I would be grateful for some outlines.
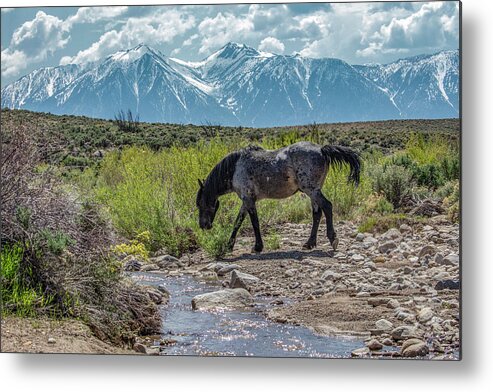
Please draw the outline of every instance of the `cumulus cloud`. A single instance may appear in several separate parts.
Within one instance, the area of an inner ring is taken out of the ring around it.
[[[285,47],[285,45],[275,37],[265,37],[260,43],[258,49],[261,51],[271,52],[275,53],[280,54],[284,53]]]
[[[42,61],[58,49],[65,47],[69,39],[68,30],[63,20],[38,10],[34,20],[27,21],[14,31],[8,48],[2,50],[2,63],[1,67],[3,76],[15,75],[22,70],[26,68],[29,62],[37,63]]]
[[[128,6],[112,6],[110,7],[80,7],[74,15],[70,16],[66,19],[66,23],[70,25],[77,23],[94,23],[101,20],[111,19],[120,16],[128,11]]]
[[[84,63],[98,60],[118,50],[127,49],[140,43],[145,43],[151,45],[157,45],[170,42],[177,36],[182,34],[191,29],[195,24],[195,19],[193,15],[184,14],[174,9],[168,9],[142,17],[134,17],[128,18],[125,24],[118,30],[114,29],[103,34],[99,39],[86,49],[80,51],[73,57],[65,56],[60,61],[61,66],[71,63]]]
[[[372,34],[363,37],[362,42],[367,46],[356,53],[362,56],[371,56],[380,53],[408,53],[417,50],[425,51],[448,46],[458,45],[458,3],[452,2],[433,2],[429,3],[425,3],[416,11],[404,17],[392,17],[390,22],[381,24],[379,29]]]

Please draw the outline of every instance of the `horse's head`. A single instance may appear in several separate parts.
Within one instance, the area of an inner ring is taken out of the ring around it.
[[[208,230],[212,228],[213,222],[217,211],[219,207],[219,200],[215,197],[211,197],[207,192],[202,181],[198,180],[199,185],[199,189],[196,200],[196,205],[199,210],[199,225],[201,229]]]

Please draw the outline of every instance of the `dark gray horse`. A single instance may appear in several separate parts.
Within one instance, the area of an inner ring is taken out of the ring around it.
[[[200,188],[197,195],[196,204],[199,210],[199,224],[202,229],[211,229],[216,214],[219,207],[219,196],[232,192],[236,193],[243,202],[236,219],[229,243],[229,250],[233,249],[237,233],[247,213],[249,214],[255,235],[254,252],[260,252],[264,249],[260,232],[256,206],[256,201],[267,198],[274,199],[286,198],[300,191],[309,196],[311,200],[313,223],[310,236],[303,249],[313,249],[316,245],[318,227],[323,211],[327,222],[327,236],[334,250],[337,249],[338,241],[333,227],[332,204],[323,194],[321,190],[330,165],[348,164],[350,168],[349,180],[358,185],[360,173],[360,160],[357,153],[346,147],[338,146],[321,146],[308,142],[299,142],[277,150],[265,150],[259,147],[250,147],[231,153],[215,166],[204,182],[199,180]]]

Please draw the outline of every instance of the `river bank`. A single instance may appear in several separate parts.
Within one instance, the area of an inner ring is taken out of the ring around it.
[[[357,233],[355,225],[348,222],[339,222],[336,227],[340,241],[338,252],[331,252],[321,228],[317,250],[302,251],[301,246],[310,229],[308,224],[286,224],[278,227],[281,240],[279,249],[258,254],[250,254],[251,238],[247,236],[239,238],[234,252],[222,261],[213,262],[201,251],[178,259],[162,256],[151,259],[151,264],[143,267],[147,270],[158,269],[169,276],[191,275],[200,281],[215,282],[224,287],[244,287],[256,298],[271,298],[270,303],[265,312],[267,318],[276,322],[308,327],[318,334],[330,336],[357,336],[365,339],[365,344],[353,356],[379,356],[386,347],[400,350],[403,356],[443,359],[457,359],[460,345],[459,334],[460,317],[459,310],[459,226],[451,223],[443,216],[437,216],[426,221],[391,229],[382,234]]]

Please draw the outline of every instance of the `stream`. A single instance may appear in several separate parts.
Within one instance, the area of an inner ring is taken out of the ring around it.
[[[138,272],[131,275],[140,284],[156,286],[164,285],[171,295],[168,305],[160,307],[162,322],[161,339],[174,343],[163,348],[160,355],[237,356],[335,358],[350,357],[353,349],[364,347],[364,342],[357,338],[330,337],[317,335],[306,327],[277,323],[267,320],[263,314],[268,308],[270,299],[255,298],[256,305],[251,311],[193,311],[191,305],[191,300],[196,295],[221,289],[220,286],[200,282],[189,276],[171,277],[158,273]]]

